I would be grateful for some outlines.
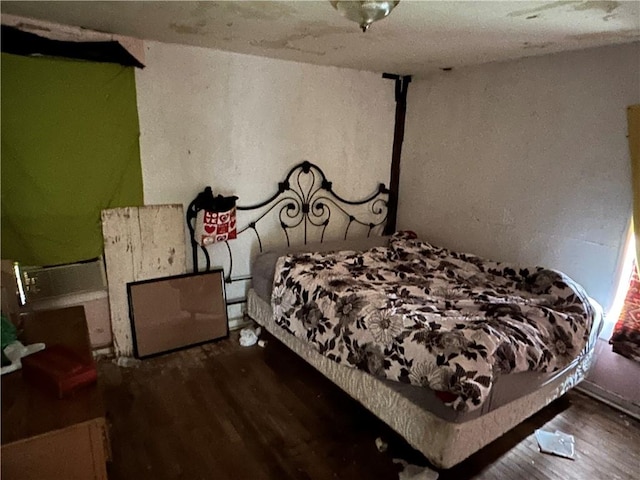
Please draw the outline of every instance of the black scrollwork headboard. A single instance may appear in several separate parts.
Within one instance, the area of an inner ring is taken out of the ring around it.
[[[375,193],[366,198],[359,200],[346,199],[333,191],[332,184],[317,165],[304,161],[291,169],[270,198],[256,204],[246,206],[238,205],[238,223],[237,234],[238,240],[249,231],[256,237],[259,251],[264,251],[263,239],[260,233],[261,227],[270,217],[274,217],[284,235],[287,247],[292,245],[293,232],[298,232],[296,238],[305,244],[313,240],[326,241],[325,235],[331,224],[340,224],[344,230],[339,237],[347,239],[351,231],[357,227],[368,236],[375,234],[381,234],[386,222],[390,192],[384,184],[379,184]],[[198,247],[203,252],[205,259],[205,270],[210,269],[210,257],[207,248],[199,245],[195,238],[195,221],[198,211],[202,209],[200,193],[187,207],[186,219],[190,233],[194,273],[198,271]],[[225,280],[229,283],[239,280],[249,280],[250,276],[234,276],[233,267],[233,251],[228,241],[224,243],[228,252],[228,266],[225,273]]]

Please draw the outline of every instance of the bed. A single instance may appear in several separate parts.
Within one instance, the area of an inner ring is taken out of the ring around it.
[[[265,249],[254,220],[248,221],[246,230],[256,236],[260,252],[252,263],[245,305],[249,316],[406,439],[436,467],[451,468],[577,385],[588,373],[602,320],[601,310],[574,281],[562,273],[538,267],[523,269],[436,247],[405,233],[382,236],[389,192],[381,185],[374,195],[355,202],[336,195],[320,168],[306,162],[293,168],[270,201],[259,203],[259,220],[275,210],[286,240],[286,248]],[[341,241],[325,241],[332,211],[343,214]],[[291,246],[291,229],[304,227],[303,244]],[[314,227],[320,230],[320,243],[308,242],[308,232]],[[363,227],[365,233],[348,238],[356,225]],[[352,206],[360,209],[357,215],[350,212]],[[255,206],[237,208],[252,212]],[[289,190],[302,185],[301,193]],[[538,319],[543,326],[535,330]]]

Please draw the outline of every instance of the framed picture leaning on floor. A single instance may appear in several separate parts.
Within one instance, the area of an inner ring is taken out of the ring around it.
[[[128,301],[135,358],[144,358],[228,337],[228,326],[223,273],[222,268],[205,272],[193,273],[127,283]]]

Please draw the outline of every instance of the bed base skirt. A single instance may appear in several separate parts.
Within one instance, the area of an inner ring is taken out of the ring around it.
[[[562,395],[585,378],[593,358],[593,349],[589,349],[576,364],[563,375],[544,385],[535,392],[519,398],[479,417],[462,423],[449,422],[418,406],[371,375],[339,364],[323,356],[314,349],[284,330],[274,322],[270,305],[250,289],[247,299],[247,310],[250,317],[333,382],[403,437],[410,445],[422,453],[434,466],[444,469],[451,468],[496,439]]]

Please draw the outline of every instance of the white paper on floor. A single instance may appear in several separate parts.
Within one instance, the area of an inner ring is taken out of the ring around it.
[[[131,357],[122,356],[115,359],[113,360],[113,364],[114,363],[120,367],[127,368],[136,368],[141,364],[141,360]]]
[[[379,452],[384,452],[387,450],[388,446],[388,445],[381,437],[377,437],[375,441],[376,446]]]
[[[261,327],[254,328],[249,327],[243,328],[240,332],[240,337],[239,341],[240,345],[246,347],[254,345],[258,342],[258,338],[261,332]]]
[[[394,458],[392,462],[403,465],[403,470],[399,474],[399,480],[437,480],[439,474],[427,467],[423,467],[415,465],[409,464],[405,461],[401,459]]]
[[[535,436],[541,452],[555,455],[571,459],[573,460],[575,456],[575,440],[573,436],[559,431],[554,433],[538,429],[535,432]]]
[[[10,373],[19,369],[22,367],[21,363],[21,359],[27,356],[45,349],[45,343],[36,343],[25,346],[19,341],[14,341],[6,346],[4,349],[4,353],[11,363],[12,364],[2,367],[1,366],[0,374]]]

